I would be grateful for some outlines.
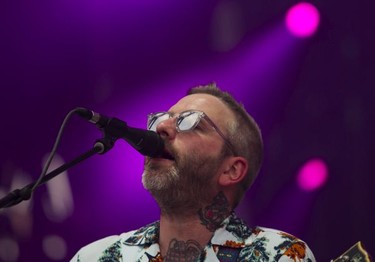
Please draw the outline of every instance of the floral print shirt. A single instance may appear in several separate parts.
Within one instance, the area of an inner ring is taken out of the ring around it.
[[[221,227],[216,230],[212,238],[205,248],[200,257],[197,261],[221,262],[274,261],[312,262],[316,261],[312,252],[305,242],[287,233],[272,229],[262,227],[250,228],[240,219],[233,212],[229,217],[224,220]],[[123,261],[136,262],[162,262],[158,241],[159,235],[159,221],[153,223],[136,230],[125,233],[118,236],[111,236],[92,243],[84,247],[72,258],[71,262],[86,262],[90,261],[107,262]]]

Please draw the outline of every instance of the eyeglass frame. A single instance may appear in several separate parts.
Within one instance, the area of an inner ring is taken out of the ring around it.
[[[161,111],[153,113],[148,114],[147,117],[147,129],[151,131],[154,131],[149,128],[149,120],[159,114],[168,115],[170,119],[176,117],[175,125],[177,132],[181,133],[186,132],[188,132],[194,130],[198,125],[202,119],[205,119],[214,129],[224,141],[227,146],[233,155],[237,155],[235,153],[234,147],[230,141],[226,137],[223,133],[217,126],[208,116],[205,112],[197,110],[186,110],[178,114],[171,113],[166,111]],[[198,113],[198,119],[190,129],[186,130],[181,130],[179,127],[179,121],[178,121],[182,114],[187,113],[189,112],[192,113]],[[158,125],[162,122],[168,120],[166,119],[162,121],[158,124]]]

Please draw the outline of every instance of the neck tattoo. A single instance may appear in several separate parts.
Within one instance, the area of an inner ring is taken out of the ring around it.
[[[220,227],[225,218],[229,215],[230,211],[230,207],[227,199],[223,192],[219,192],[214,198],[211,204],[205,207],[198,210],[198,214],[202,225],[204,225],[210,232],[214,232],[218,228]],[[195,240],[180,241],[174,238],[169,244],[166,256],[164,260],[166,262],[196,262],[201,256],[203,249],[197,241]]]
[[[181,241],[176,240],[178,239],[172,239],[169,245],[168,249],[167,254],[164,260],[166,262],[195,262],[199,258],[202,251],[202,248],[197,241],[193,240]]]
[[[198,210],[198,214],[201,221],[201,224],[205,226],[210,232],[214,232],[217,228],[219,228],[221,224],[228,215],[229,215],[230,211],[228,200],[222,191],[220,191],[214,198],[212,204]]]

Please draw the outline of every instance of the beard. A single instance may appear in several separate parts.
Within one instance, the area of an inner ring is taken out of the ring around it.
[[[191,152],[183,156],[171,150],[170,151],[174,157],[174,161],[168,166],[156,162],[152,162],[149,158],[146,158],[144,172],[142,176],[142,181],[144,188],[150,192],[160,206],[162,214],[168,214],[195,211],[202,207],[202,205],[211,202],[213,197],[217,192],[217,187],[214,179],[220,164],[224,157],[222,153],[215,157],[205,157],[200,155],[196,152]]]

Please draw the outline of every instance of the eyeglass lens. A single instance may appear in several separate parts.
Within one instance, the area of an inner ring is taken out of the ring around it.
[[[200,116],[198,112],[183,112],[177,119],[177,125],[180,131],[188,131],[195,127],[198,123],[199,122]]]
[[[152,131],[156,132],[156,128],[161,122],[166,120],[170,118],[169,114],[165,112],[161,112],[149,116],[148,123],[148,129]]]
[[[199,112],[184,112],[178,116],[176,122],[177,128],[178,126],[179,131],[188,131],[194,128],[198,123],[200,119],[200,115]],[[170,114],[166,112],[161,112],[150,116],[148,122],[148,129],[152,131],[156,131],[156,127],[162,122],[172,117],[171,116]]]

